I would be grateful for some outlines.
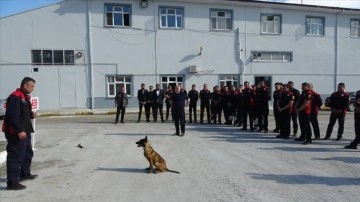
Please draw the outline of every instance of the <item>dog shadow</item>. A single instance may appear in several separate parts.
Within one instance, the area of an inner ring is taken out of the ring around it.
[[[146,173],[146,172],[145,168],[104,168],[100,167],[95,170],[97,171],[110,171],[119,172],[134,173]]]

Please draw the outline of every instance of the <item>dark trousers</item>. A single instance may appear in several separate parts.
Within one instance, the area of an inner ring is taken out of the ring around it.
[[[293,123],[293,133],[297,133],[298,129],[298,116],[294,111],[291,116],[291,119]]]
[[[207,116],[207,120],[209,124],[210,122],[210,104],[208,103],[201,103],[200,108],[200,120],[201,124],[203,122],[204,114],[204,110],[206,109]]]
[[[310,120],[313,130],[315,138],[320,138],[320,132],[318,120],[318,114],[312,113],[310,115]]]
[[[165,102],[166,104],[166,120],[168,120],[170,112],[171,107],[170,102]],[[171,110],[171,115],[173,120],[173,115]]]
[[[242,125],[242,111],[241,107],[238,106],[237,109],[237,123],[240,125]]]
[[[185,112],[183,108],[181,109],[174,109],[173,113],[174,115],[174,120],[176,132],[176,134],[180,134],[180,129],[181,131],[181,133],[185,133]],[[180,124],[180,128],[179,130],[179,126]]]
[[[326,137],[331,137],[331,134],[333,130],[333,128],[336,122],[337,119],[338,121],[338,133],[337,137],[340,138],[342,137],[344,130],[344,124],[345,114],[344,112],[337,114],[332,112],[330,116],[330,118],[326,133]]]
[[[163,104],[161,103],[154,103],[153,106],[153,116],[154,122],[157,122],[157,118],[158,112],[159,110],[161,121],[164,121],[163,116]]]
[[[150,120],[150,116],[151,104],[149,103],[147,103],[144,105],[146,118],[147,122],[151,121]]]
[[[355,134],[356,136],[354,140],[351,144],[357,146],[359,143],[360,145],[360,113],[358,113],[354,112],[354,117],[355,125],[354,123],[355,129]]]
[[[26,139],[20,140],[18,136],[19,135],[11,134],[12,135],[8,134],[5,135],[8,143],[6,148],[7,154],[6,167],[7,165],[7,176],[8,184],[18,183],[20,176],[26,176],[31,174],[30,169],[33,156],[33,152],[31,142],[31,133],[27,133],[26,135]]]
[[[225,124],[230,124],[228,125],[232,124],[232,113],[231,108],[232,110],[231,106],[230,106],[226,103],[223,104],[223,108],[224,114]]]
[[[139,107],[138,120],[139,122],[141,119],[142,110],[143,106],[145,109],[145,113],[147,113],[146,110],[146,106],[145,108],[144,104],[139,103]]]
[[[116,118],[115,122],[118,122],[120,113],[121,111],[121,122],[123,122],[125,113],[125,107],[119,107],[118,105],[117,109]]]
[[[289,137],[290,135],[290,129],[291,115],[290,115],[288,110],[283,110],[285,111],[280,112],[280,124],[281,122],[280,131],[280,135],[284,137]]]
[[[305,141],[311,141],[312,131],[311,132],[310,119],[310,115],[305,113],[304,110],[300,112],[299,113],[299,121],[302,132],[303,138],[305,138]]]
[[[275,130],[279,130],[281,125],[280,122],[280,113],[276,105],[273,105],[273,110],[275,121]]]
[[[218,118],[219,122],[220,124],[221,122],[221,109],[220,104],[214,105],[216,104],[211,104],[211,116],[213,120],[214,125],[217,121]]]
[[[189,107],[189,120],[191,123],[193,119],[192,118],[192,114],[194,114],[194,121],[196,124],[197,120],[197,115],[196,111],[197,105],[195,104],[190,104]]]
[[[269,106],[263,105],[265,106],[261,106],[257,105],[258,107],[257,106],[257,111],[258,125],[260,130],[264,129],[265,130],[267,131],[268,129],[268,120],[269,110]]]
[[[250,129],[253,129],[254,128],[253,123],[253,107],[249,106],[244,106],[242,110],[243,114],[242,118],[243,124],[243,129],[247,129],[247,117],[249,116],[250,125]]]

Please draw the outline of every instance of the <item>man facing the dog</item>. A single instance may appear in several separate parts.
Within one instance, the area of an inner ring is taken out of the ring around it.
[[[183,93],[181,93],[181,88],[178,84],[176,87],[175,85],[175,91],[172,95],[170,101],[172,106],[174,117],[176,133],[172,135],[183,136],[185,135],[185,107],[189,106],[188,105],[188,99],[187,94]],[[179,123],[180,125],[180,130],[179,127]],[[181,133],[180,135],[180,131],[181,129]]]
[[[35,118],[36,113],[33,113],[30,101],[30,95],[35,87],[35,80],[29,77],[25,77],[21,82],[21,86],[8,97],[7,102],[7,108],[3,125],[2,130],[5,134],[8,143],[6,148],[7,154],[6,162],[7,172],[7,189],[12,190],[19,190],[27,188],[18,182],[35,179],[39,175],[33,175],[30,171],[33,155],[31,140],[31,134],[34,130],[32,124],[31,119]]]

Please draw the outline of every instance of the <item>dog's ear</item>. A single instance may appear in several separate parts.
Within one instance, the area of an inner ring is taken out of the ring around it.
[[[147,140],[147,136],[146,134],[145,140]]]

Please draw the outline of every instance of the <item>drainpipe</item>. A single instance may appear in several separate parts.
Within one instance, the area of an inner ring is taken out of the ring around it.
[[[335,25],[334,34],[334,56],[335,54],[334,61],[334,91],[338,90],[337,89],[338,77],[338,15],[344,11],[342,10],[336,13]]]
[[[86,19],[87,23],[86,28],[87,34],[86,39],[87,51],[87,57],[88,75],[90,78],[90,80],[88,80],[88,85],[90,89],[91,103],[91,109],[94,109],[94,94],[93,79],[94,81],[93,74],[92,62],[91,47],[91,41],[90,18],[91,13],[90,8],[90,2],[91,1],[87,0],[87,14]]]
[[[239,71],[240,75],[240,83],[238,84],[243,83],[244,79],[244,76],[243,76],[245,68],[245,64],[241,57],[242,49],[241,50],[240,35],[240,28],[237,28],[237,52],[238,58],[241,63],[241,71]]]

